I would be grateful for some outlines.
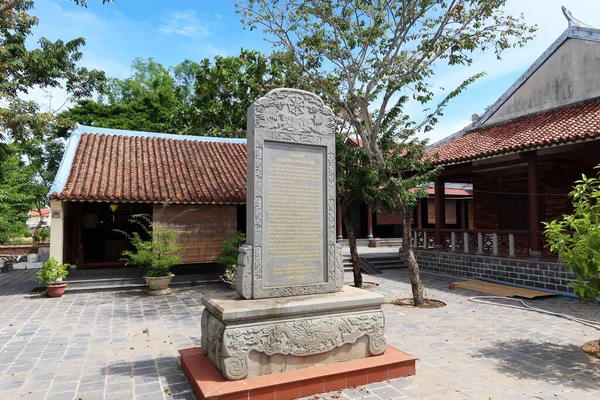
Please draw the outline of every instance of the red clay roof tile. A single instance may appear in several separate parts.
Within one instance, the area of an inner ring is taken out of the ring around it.
[[[246,145],[241,143],[216,142],[150,137],[82,133],[68,178],[61,193],[53,192],[50,199],[67,200],[153,202],[204,203],[246,203]]]
[[[520,151],[532,150],[537,148],[593,139],[600,138],[600,98],[586,103],[567,108],[556,109],[545,113],[530,116],[491,127],[474,130],[443,144],[427,153],[431,156],[438,153],[439,159],[432,161],[436,165],[441,165],[459,163]]]

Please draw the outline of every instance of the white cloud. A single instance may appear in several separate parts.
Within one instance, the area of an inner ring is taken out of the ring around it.
[[[179,35],[189,37],[205,37],[210,36],[209,28],[201,23],[195,11],[191,10],[180,12],[173,12],[169,13],[163,24],[159,29],[159,32],[169,35]]]

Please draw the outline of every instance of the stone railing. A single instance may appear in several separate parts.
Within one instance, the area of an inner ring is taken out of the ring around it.
[[[488,230],[462,230],[444,229],[440,231],[441,243],[436,243],[436,229],[413,229],[413,244],[415,249],[424,249],[437,250],[470,254],[524,258],[528,258],[531,249],[530,240],[530,231],[515,231],[501,230],[494,231]],[[541,233],[538,236],[544,257],[553,257],[544,246],[544,239]]]

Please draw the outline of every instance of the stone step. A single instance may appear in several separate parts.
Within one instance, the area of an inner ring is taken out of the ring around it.
[[[143,278],[135,278],[108,278],[90,279],[66,280],[67,285],[67,291],[82,293],[89,292],[146,289],[148,286]],[[183,275],[175,276],[170,285],[171,287],[194,286],[205,283],[215,283],[222,282],[217,274],[213,275],[201,274],[203,275]]]

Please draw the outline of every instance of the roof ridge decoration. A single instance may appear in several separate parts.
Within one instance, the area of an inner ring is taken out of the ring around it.
[[[481,115],[479,119],[471,124],[466,130],[467,132],[480,127],[490,118],[494,115],[497,110],[529,79],[550,57],[567,39],[578,39],[597,42],[600,42],[600,30],[584,23],[574,18],[571,13],[563,5],[562,10],[569,25],[565,31],[550,45],[546,51],[539,56],[536,60],[510,87],[500,98]],[[509,119],[501,123],[506,123],[512,121]]]
[[[246,138],[226,138],[202,136],[187,135],[173,134],[153,132],[128,130],[96,127],[76,124],[74,132],[78,131],[82,134],[94,134],[115,135],[135,137],[149,137],[163,139],[186,140],[223,143],[233,143],[246,144]]]
[[[583,22],[575,18],[570,11],[567,10],[565,6],[562,6],[561,8],[564,15],[568,22],[570,28],[572,26],[578,27],[595,29],[594,27]]]

